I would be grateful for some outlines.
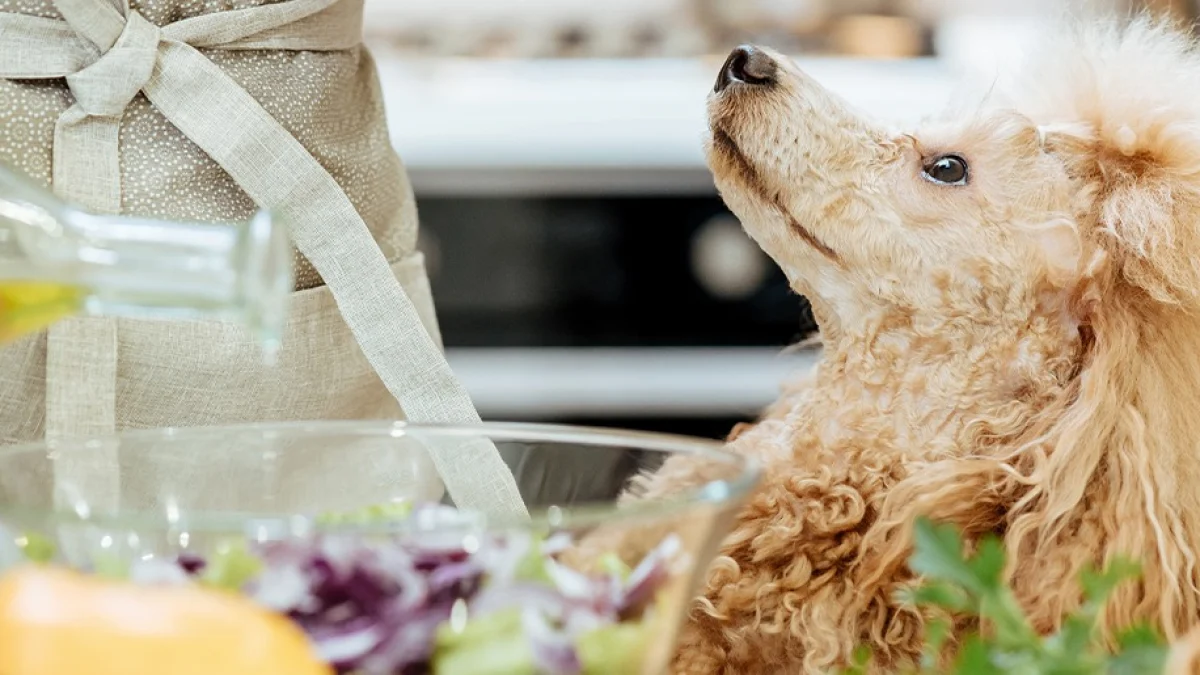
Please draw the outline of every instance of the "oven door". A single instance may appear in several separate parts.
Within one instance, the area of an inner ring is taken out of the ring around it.
[[[785,278],[745,233],[715,195],[611,196],[577,197],[422,197],[422,238],[449,358],[486,418],[585,421],[679,428],[684,425],[722,434],[733,421],[750,417],[775,396],[779,382],[791,371],[812,361],[813,353],[784,354],[781,349],[816,330],[804,300],[791,292]]]

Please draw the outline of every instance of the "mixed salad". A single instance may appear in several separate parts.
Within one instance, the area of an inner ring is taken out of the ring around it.
[[[561,533],[539,537],[524,533],[463,535],[464,529],[428,527],[431,522],[461,523],[462,515],[450,507],[435,505],[389,505],[351,514],[326,516],[318,520],[335,523],[368,523],[388,519],[407,519],[425,524],[412,535],[324,534],[309,538],[258,543],[230,542],[206,557],[186,554],[170,559],[150,558],[126,563],[96,560],[88,572],[94,577],[132,582],[139,587],[193,588],[232,591],[301,630],[317,659],[341,675],[588,675],[641,673],[659,612],[660,593],[681,553],[678,539],[670,537],[631,570],[613,556],[602,563],[600,572],[583,574],[557,559],[572,541]],[[27,534],[16,539],[23,558],[43,563],[55,558],[53,543]],[[0,551],[1,558],[18,551]]]

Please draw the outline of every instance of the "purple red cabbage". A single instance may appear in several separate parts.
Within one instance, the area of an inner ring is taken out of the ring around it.
[[[307,634],[319,655],[339,672],[367,675],[420,675],[431,671],[438,633],[459,611],[468,621],[500,612],[519,612],[520,627],[538,670],[549,675],[577,675],[583,668],[576,645],[583,634],[624,621],[638,620],[670,576],[670,562],[680,549],[677,539],[669,538],[628,574],[586,575],[558,562],[553,556],[570,546],[570,538],[562,533],[540,540],[522,532],[503,535],[466,534],[451,527],[427,533],[372,537],[341,534],[260,544],[251,549],[261,563],[261,571],[241,589],[263,606],[290,617]],[[190,554],[178,557],[175,569],[179,578],[198,578],[211,562]],[[434,506],[415,509],[410,517],[453,522],[453,508]],[[176,580],[172,573],[150,567],[141,573],[147,578]]]

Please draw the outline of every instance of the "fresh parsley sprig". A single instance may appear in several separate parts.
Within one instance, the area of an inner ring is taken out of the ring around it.
[[[1080,577],[1083,604],[1063,621],[1062,627],[1051,635],[1039,635],[1033,628],[1011,589],[1004,582],[1005,551],[997,537],[983,538],[973,555],[964,555],[963,541],[957,528],[921,519],[916,523],[915,550],[909,565],[923,580],[904,599],[918,607],[932,609],[935,616],[926,626],[926,641],[920,662],[906,672],[922,675],[1144,675],[1162,673],[1167,655],[1166,642],[1151,628],[1142,624],[1128,627],[1118,634],[1116,651],[1110,650],[1100,638],[1097,624],[1107,600],[1117,586],[1140,576],[1139,566],[1129,561],[1113,561],[1103,571],[1087,570]],[[975,620],[980,629],[966,634],[953,660],[947,666],[942,654],[951,630],[949,616]],[[851,667],[842,672],[846,675],[863,675],[870,671],[871,651],[860,648]]]

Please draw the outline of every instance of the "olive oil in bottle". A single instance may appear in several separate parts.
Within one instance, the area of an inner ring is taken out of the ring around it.
[[[91,214],[64,203],[48,191],[0,165],[0,345],[37,332],[62,319],[76,315],[176,320],[214,320],[240,323],[272,356],[281,338],[293,285],[291,248],[284,225],[271,213],[259,212],[252,220],[237,224],[199,224]]]
[[[61,283],[13,280],[0,280],[0,344],[37,332],[60,320],[79,313],[82,307],[85,292],[79,287]]]

